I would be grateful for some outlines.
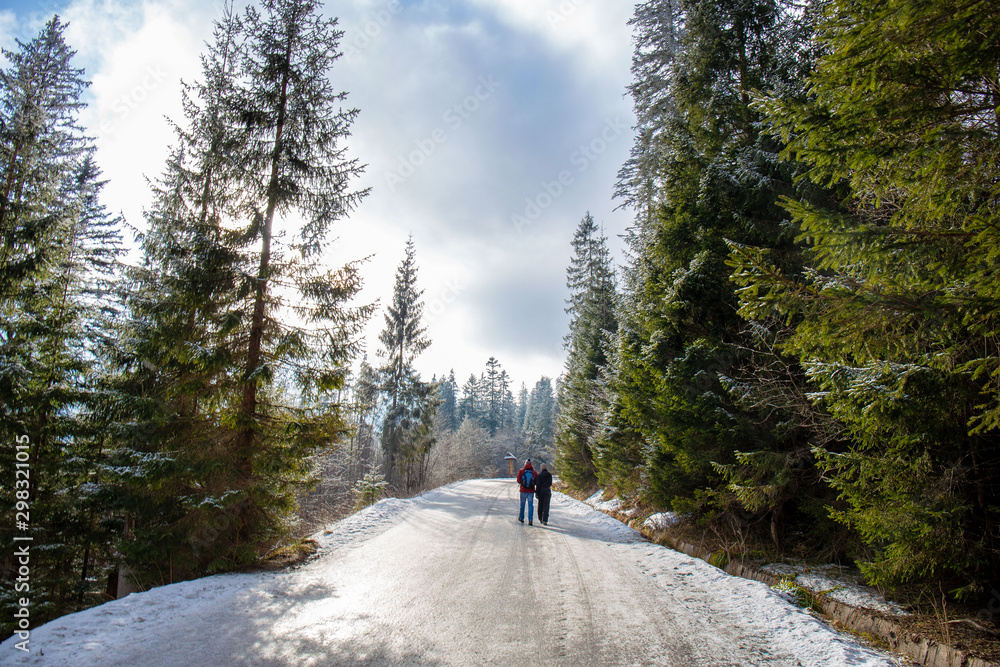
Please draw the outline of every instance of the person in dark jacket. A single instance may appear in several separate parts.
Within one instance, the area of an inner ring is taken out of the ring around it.
[[[531,464],[531,459],[527,458],[524,466],[517,473],[516,480],[519,485],[520,491],[520,502],[519,521],[524,524],[524,518],[525,504],[527,501],[528,509],[528,524],[533,526],[533,500],[536,480],[537,476]]]
[[[535,489],[535,494],[538,499],[538,515],[542,525],[548,525],[551,496],[552,475],[547,469],[546,464],[542,464],[538,476]]]

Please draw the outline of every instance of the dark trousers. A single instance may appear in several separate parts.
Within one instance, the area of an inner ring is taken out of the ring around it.
[[[549,510],[551,498],[551,490],[546,490],[537,493],[538,505],[538,512],[539,520],[543,523],[547,523],[549,518]]]

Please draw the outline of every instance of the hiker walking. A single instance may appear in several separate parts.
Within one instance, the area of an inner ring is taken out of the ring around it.
[[[535,493],[538,500],[538,516],[542,525],[548,525],[550,503],[552,494],[551,488],[552,482],[552,475],[547,469],[546,464],[541,464],[536,484]]]
[[[536,483],[536,474],[531,464],[531,459],[527,458],[524,466],[517,473],[516,480],[519,485],[520,491],[520,500],[519,521],[524,524],[524,516],[525,504],[527,501],[528,509],[528,524],[533,526],[533,500]]]

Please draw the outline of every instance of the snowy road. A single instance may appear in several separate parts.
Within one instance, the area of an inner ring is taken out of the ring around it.
[[[862,647],[788,603],[762,584],[733,578],[700,561],[642,541],[631,529],[575,500],[555,493],[549,527],[517,523],[517,487],[509,480],[479,480],[447,486],[410,501],[387,500],[334,526],[321,539],[321,556],[292,572],[226,575],[162,587],[57,620],[32,632],[29,656],[14,650],[11,639],[0,646],[0,664],[184,667],[242,665],[516,665],[813,666],[817,667],[895,665],[894,659]]]

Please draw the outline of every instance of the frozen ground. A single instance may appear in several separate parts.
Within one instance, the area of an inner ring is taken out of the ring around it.
[[[784,578],[812,592],[825,594],[829,598],[855,607],[895,616],[908,616],[908,612],[885,598],[881,593],[864,584],[859,573],[834,564],[819,566],[796,563],[770,563],[759,568],[773,575]],[[602,512],[621,512],[621,501],[618,497],[603,501],[603,491],[599,490],[583,502]],[[664,530],[680,520],[679,515],[671,512],[650,515],[644,522],[642,526],[655,530]]]
[[[860,608],[868,609],[893,616],[906,616],[908,612],[885,598],[877,591],[863,584],[858,574],[852,572],[845,567],[832,564],[821,566],[814,566],[801,564],[773,563],[765,565],[761,569],[771,574],[791,580],[796,584],[811,591],[824,594],[829,598]]]
[[[731,577],[702,561],[650,544],[620,522],[562,494],[554,494],[550,526],[518,524],[516,484],[508,480],[476,480],[442,487],[413,500],[385,500],[317,534],[321,553],[307,564],[286,572],[222,575],[157,588],[56,620],[31,632],[29,655],[15,650],[11,639],[0,645],[0,663],[7,665],[188,667],[242,665],[481,665],[486,664],[619,665],[834,667],[878,667],[903,663],[839,634],[761,583]]]

